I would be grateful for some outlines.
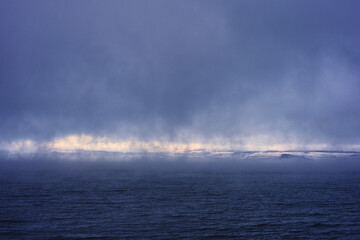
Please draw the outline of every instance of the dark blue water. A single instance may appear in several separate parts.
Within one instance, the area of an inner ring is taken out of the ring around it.
[[[360,177],[358,172],[333,173],[302,172],[263,172],[259,171],[245,172],[237,170],[195,170],[187,169],[152,171],[93,166],[83,169],[65,169],[11,170],[3,171],[0,180],[0,239],[132,239],[202,239],[206,238],[231,239],[360,239]]]

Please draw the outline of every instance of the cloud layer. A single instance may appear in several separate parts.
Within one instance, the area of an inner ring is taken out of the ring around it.
[[[244,143],[275,144],[329,144],[335,146],[360,143],[360,73],[358,68],[360,61],[359,2],[349,0],[344,2],[334,1],[92,1],[4,1],[0,3],[0,123],[1,141],[14,141],[18,139],[32,139],[40,142],[75,134],[82,134],[119,139],[135,138],[142,141],[197,142],[210,142],[214,144]]]

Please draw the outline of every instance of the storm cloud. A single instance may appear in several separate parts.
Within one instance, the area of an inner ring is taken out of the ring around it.
[[[32,139],[43,141],[72,134],[85,134],[123,139],[133,137],[144,140],[189,141],[193,139],[207,141],[241,142],[261,139],[266,144],[272,143],[327,144],[333,145],[360,144],[360,31],[360,1],[273,1],[0,1],[0,140]]]

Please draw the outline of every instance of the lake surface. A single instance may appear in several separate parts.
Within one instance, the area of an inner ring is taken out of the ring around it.
[[[274,172],[204,169],[177,169],[156,171],[148,170],[124,169],[118,166],[99,167],[95,165],[87,168],[78,167],[71,169],[48,168],[27,171],[23,169],[2,171],[0,179],[0,239],[9,239],[161,239],[247,239],[360,239],[360,176],[358,172]]]

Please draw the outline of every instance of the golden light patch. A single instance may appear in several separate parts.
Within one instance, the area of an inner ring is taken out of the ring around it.
[[[196,142],[191,142],[187,143],[181,142],[157,141],[144,141],[134,138],[122,140],[118,140],[105,137],[98,137],[82,134],[84,135],[70,135],[45,142],[38,142],[28,139],[22,139],[8,143],[0,143],[0,150],[12,152],[22,152],[26,153],[40,151],[74,152],[79,150],[86,151],[95,151],[118,152],[126,153],[133,152],[149,152],[180,153],[199,153],[206,152],[214,154],[219,153],[230,153],[234,151],[308,151],[331,150],[350,151],[360,151],[360,144],[333,146],[325,144],[298,144],[294,143],[280,144],[275,144],[272,142],[277,142],[277,138],[272,138],[265,136],[254,137],[243,140],[241,144],[237,143],[232,144],[226,143],[221,144],[221,140],[217,139],[216,144]]]

